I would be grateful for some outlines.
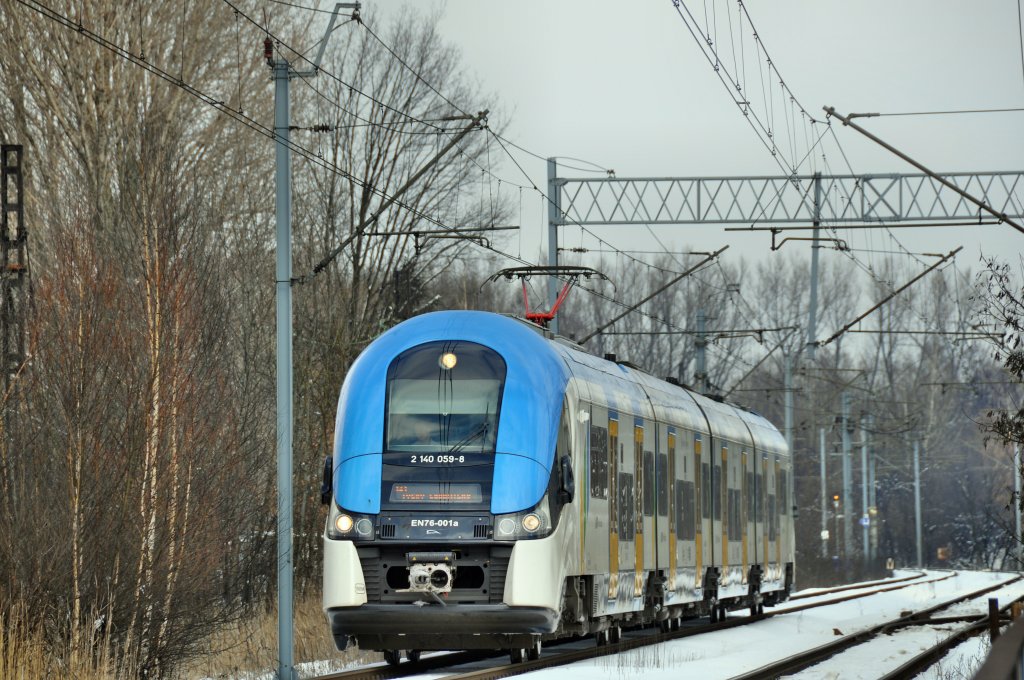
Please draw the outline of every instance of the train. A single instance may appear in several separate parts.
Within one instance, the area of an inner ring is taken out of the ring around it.
[[[440,311],[407,319],[371,342],[352,365],[340,390],[332,454],[325,459],[323,499],[329,506],[323,541],[323,608],[338,650],[354,642],[362,649],[383,651],[389,664],[418,659],[422,650],[507,649],[513,662],[538,657],[543,642],[564,637],[593,635],[599,645],[618,642],[625,627],[658,626],[665,631],[677,629],[683,619],[705,616],[716,622],[729,610],[748,609],[752,616],[788,598],[794,583],[792,460],[784,437],[767,419],[742,407],[696,392],[674,379],[660,379],[613,355],[597,356],[540,326],[514,317],[482,311]]]

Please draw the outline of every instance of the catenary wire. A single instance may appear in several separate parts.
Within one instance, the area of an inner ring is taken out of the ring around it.
[[[223,102],[170,74],[154,64],[146,61],[68,17],[35,0],[17,0],[19,4],[85,37],[118,56],[183,90],[204,103],[236,120],[252,130],[272,140],[277,140],[273,130],[246,115],[227,106]],[[297,154],[316,164],[349,180],[355,184],[385,199],[390,198],[387,193],[360,180],[302,146],[290,141],[288,147]],[[674,324],[638,309],[632,309],[631,305],[606,294],[583,285],[575,286],[610,303],[632,311],[671,328],[680,328]],[[452,229],[429,215],[397,199],[393,205],[406,211],[446,232]],[[469,241],[473,245],[483,248],[509,260],[525,265],[532,265],[533,263],[487,244]]]

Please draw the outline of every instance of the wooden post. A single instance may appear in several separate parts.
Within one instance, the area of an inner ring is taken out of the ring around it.
[[[991,598],[988,600],[989,610],[989,618],[990,640],[993,644],[998,637],[1000,632],[999,611],[998,598]]]

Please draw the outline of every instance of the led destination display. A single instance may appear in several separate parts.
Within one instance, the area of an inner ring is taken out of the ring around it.
[[[482,492],[481,485],[476,483],[397,482],[392,485],[390,496],[390,503],[441,503],[464,504],[478,504],[482,502]]]

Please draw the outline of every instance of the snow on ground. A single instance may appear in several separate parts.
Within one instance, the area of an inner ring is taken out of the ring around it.
[[[1007,574],[984,572],[966,572],[943,581],[918,584],[902,589],[830,606],[821,610],[814,609],[777,616],[738,628],[707,633],[573,665],[536,672],[531,677],[570,680],[597,678],[624,680],[634,678],[674,680],[682,675],[705,678],[729,678],[833,640],[837,634],[850,634],[897,617],[902,611],[917,610],[1009,578]],[[823,664],[820,670],[808,669],[800,678],[876,678],[899,666],[939,636],[939,626],[911,630],[885,638],[877,648],[873,642],[861,652],[851,650],[841,664]],[[945,575],[941,572],[930,572],[929,577]]]

